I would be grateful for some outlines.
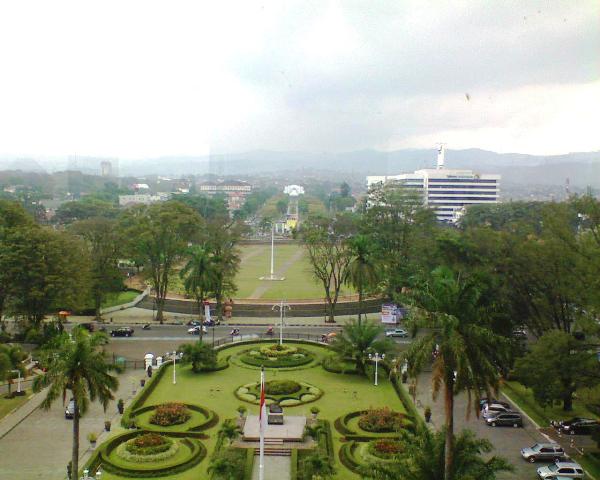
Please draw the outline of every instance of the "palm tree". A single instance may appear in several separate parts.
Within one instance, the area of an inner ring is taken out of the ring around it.
[[[445,451],[446,435],[444,429],[438,432],[433,431],[425,427],[420,427],[414,434],[404,429],[400,433],[403,450],[393,462],[377,462],[364,469],[364,475],[375,480],[443,480],[447,478],[445,471]],[[493,447],[488,440],[476,438],[472,431],[464,430],[455,440],[453,447],[453,455],[455,460],[451,472],[451,480],[495,480],[497,472],[510,471],[514,468],[505,460],[496,456],[488,457]],[[481,456],[486,455],[486,460]]]
[[[196,245],[189,248],[189,260],[180,272],[180,276],[184,281],[184,286],[187,293],[195,298],[200,319],[203,319],[203,303],[210,291],[214,289],[216,278],[216,274],[212,258],[207,250],[201,246]],[[200,339],[202,339],[202,328],[200,328]]]
[[[225,421],[222,425],[219,431],[219,435],[227,439],[229,444],[230,444],[239,436],[241,432],[240,427],[236,425],[233,421]]]
[[[349,252],[352,258],[348,266],[348,274],[346,279],[346,283],[352,286],[358,292],[359,302],[358,323],[361,324],[362,307],[365,291],[377,285],[379,274],[376,261],[372,249],[372,242],[364,235],[358,235],[349,240]]]
[[[217,353],[211,346],[201,341],[199,341],[193,344],[185,344],[180,346],[180,351],[183,351],[182,363],[191,363],[193,372],[196,373],[200,372],[204,368],[211,368],[215,366],[217,362]]]
[[[461,280],[449,268],[441,267],[432,272],[431,278],[422,285],[409,293],[409,300],[413,307],[411,313],[415,315],[415,325],[431,327],[430,332],[412,343],[405,355],[409,366],[409,372],[414,378],[427,365],[431,363],[433,355],[432,378],[433,398],[436,399],[439,392],[443,389],[446,421],[445,428],[445,479],[450,480],[453,467],[453,441],[454,395],[461,390],[467,390],[469,400],[467,411],[468,416],[473,406],[478,415],[479,398],[483,392],[491,396],[491,392],[497,390],[502,355],[506,341],[492,332],[483,322],[486,314],[480,294],[474,282]],[[477,401],[472,402],[473,393]]]
[[[118,387],[118,379],[109,373],[116,368],[106,363],[104,352],[100,347],[107,342],[107,336],[99,333],[90,335],[84,328],[73,329],[71,339],[66,333],[57,338],[44,353],[44,362],[48,367],[47,373],[35,378],[33,387],[36,392],[44,388],[48,388],[47,394],[41,405],[43,409],[48,409],[60,396],[65,403],[69,390],[74,402],[73,431],[72,464],[73,475],[77,476],[79,453],[79,420],[87,411],[91,402],[98,400],[102,405],[105,411],[110,400],[114,399],[113,393]]]
[[[362,323],[353,320],[346,324],[337,336],[332,344],[332,348],[338,355],[342,359],[352,359],[355,363],[358,373],[363,375],[366,374],[366,365],[365,363],[369,353],[377,352],[381,354],[391,350],[392,344],[387,340],[381,340],[378,338],[383,331],[381,327],[373,323],[368,322]]]

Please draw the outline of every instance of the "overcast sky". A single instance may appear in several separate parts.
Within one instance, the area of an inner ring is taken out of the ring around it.
[[[600,0],[447,2],[397,1],[218,1],[45,0],[0,2],[0,155],[87,155],[132,158],[248,151],[256,149],[335,152],[368,149],[432,148],[440,141],[452,149],[478,147],[497,151],[548,154],[600,149]]]

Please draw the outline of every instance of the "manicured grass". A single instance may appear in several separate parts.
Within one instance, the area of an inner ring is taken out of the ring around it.
[[[140,294],[140,292],[131,290],[128,290],[120,292],[108,294],[105,300],[102,304],[102,308],[107,308],[131,302]]]
[[[235,397],[234,391],[241,385],[260,380],[260,369],[243,368],[232,364],[223,371],[195,374],[191,371],[191,367],[177,365],[177,385],[172,384],[171,366],[164,367],[169,369],[146,401],[145,405],[159,404],[169,401],[178,401],[198,404],[215,411],[221,420],[219,425],[204,432],[211,438],[202,441],[208,450],[208,459],[213,452],[216,440],[216,433],[223,419],[235,417],[237,407],[242,404],[247,407],[249,414],[258,414],[258,407],[241,401]],[[315,405],[320,409],[319,418],[327,419],[332,422],[338,417],[351,411],[386,406],[398,411],[404,411],[404,407],[398,398],[391,384],[383,374],[379,379],[379,386],[375,387],[371,379],[356,376],[330,373],[318,365],[312,368],[283,372],[269,370],[266,374],[266,380],[287,379],[302,380],[324,390],[324,395],[318,400],[309,404],[284,408],[285,414],[310,416],[310,408]],[[332,427],[336,467],[338,472],[335,478],[339,480],[354,479],[360,478],[349,471],[339,463],[337,453],[341,445],[341,435]],[[207,477],[207,469],[210,461],[206,458],[201,464],[184,473],[175,476],[165,477],[171,480],[188,480]],[[320,359],[329,352],[324,348],[314,345],[300,345]],[[240,345],[220,352],[220,356],[234,355],[248,349],[249,345]],[[108,480],[115,480],[120,478],[106,474]]]
[[[5,395],[0,396],[0,419],[4,418],[8,414],[25,403],[28,399],[31,393],[32,392],[26,392],[26,395],[22,396],[15,397],[11,399],[5,398]],[[12,387],[16,390],[16,385]]]
[[[567,419],[578,416],[593,418],[597,418],[597,416],[591,412],[583,405],[575,399],[573,406],[573,410],[569,412],[562,411],[562,404],[545,407],[541,407],[535,400],[532,391],[516,381],[510,381],[503,384],[505,393],[528,415],[541,427],[545,427],[549,426],[551,420],[558,420]]]

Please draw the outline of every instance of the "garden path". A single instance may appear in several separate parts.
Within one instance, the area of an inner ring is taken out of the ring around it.
[[[288,456],[265,456],[264,463],[264,480],[287,480],[291,478],[291,458]],[[252,480],[259,480],[259,460],[258,456],[255,456]]]

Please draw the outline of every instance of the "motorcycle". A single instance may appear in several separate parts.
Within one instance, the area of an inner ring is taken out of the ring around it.
[[[151,330],[151,325],[147,323],[148,324],[144,324],[142,328],[144,330]]]
[[[240,332],[239,329],[233,329],[230,333],[230,335],[235,336],[239,335]]]
[[[266,335],[270,336],[274,336],[272,335],[274,334],[273,327],[269,327],[267,330]]]

